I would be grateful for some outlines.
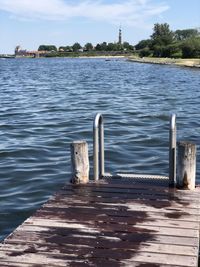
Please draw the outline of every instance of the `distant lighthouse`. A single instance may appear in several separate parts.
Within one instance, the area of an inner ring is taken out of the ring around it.
[[[119,31],[118,44],[121,45],[122,45],[122,32],[121,27],[120,25]]]

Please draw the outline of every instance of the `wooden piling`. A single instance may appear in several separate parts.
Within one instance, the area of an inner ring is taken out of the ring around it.
[[[86,141],[75,141],[71,143],[71,161],[72,173],[72,177],[71,182],[74,184],[84,184],[88,183],[89,179],[89,162],[88,149],[88,145]]]
[[[196,145],[188,142],[184,142],[182,141],[178,143],[178,157],[177,176],[177,187],[190,190],[194,190],[195,188],[196,168]]]

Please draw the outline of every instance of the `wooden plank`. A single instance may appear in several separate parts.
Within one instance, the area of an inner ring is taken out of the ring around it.
[[[96,218],[93,213],[88,210],[88,213],[79,213],[79,218],[75,217],[76,208],[74,213],[72,211],[71,213],[67,212],[67,209],[60,209],[59,214],[53,210],[58,208],[51,208],[51,210],[42,210],[37,212],[37,217],[38,219],[59,220],[63,218],[64,217],[66,217],[65,222],[73,222],[71,223],[77,222],[84,223],[86,219],[87,220],[87,224],[92,225],[99,223],[100,226],[102,223],[111,224],[115,224],[119,223],[123,226],[126,225],[128,226],[140,224],[142,226],[159,226],[177,228],[188,229],[192,229],[199,230],[199,225],[198,221],[183,221],[171,219],[163,219],[161,215],[160,218],[155,218],[155,216],[151,216],[151,218],[148,214],[148,219],[141,220],[141,222],[138,222],[137,217],[137,213],[134,218],[126,216],[117,216],[117,218],[114,217],[116,216],[109,216],[108,214],[98,213],[101,214],[101,219],[100,217]],[[26,222],[29,223],[28,219]]]
[[[174,265],[178,262],[180,266],[184,266],[193,267],[197,266],[197,258],[191,256],[168,254],[159,253],[139,252],[136,253],[132,252],[125,252],[123,251],[115,253],[115,250],[110,250],[108,251],[103,249],[98,251],[90,251],[86,255],[79,250],[68,254],[64,254],[59,251],[55,251],[54,253],[38,253],[30,252],[26,253],[24,252],[0,251],[0,260],[1,258],[5,261],[11,259],[11,263],[14,257],[14,262],[30,263],[37,264],[56,264],[59,266],[66,266],[69,262],[73,260],[78,262],[79,261],[87,260],[87,262],[95,263],[98,258],[100,259],[105,258],[117,260],[121,260],[121,263],[127,264],[124,266],[129,266],[130,263],[135,262],[146,262],[159,264],[164,263],[162,264]]]
[[[191,257],[179,255],[166,254],[158,253],[144,253],[140,252],[142,253],[137,253],[135,256],[130,259],[126,260],[122,260],[122,261],[125,265],[126,266],[131,266],[131,263],[136,261],[139,262],[143,263],[144,262],[148,263],[163,264],[167,264],[171,266],[172,266],[178,263],[180,266],[184,266],[193,267],[197,266],[198,261],[197,257]]]
[[[200,210],[199,209],[199,201],[197,202],[192,202],[184,201],[182,200],[178,202],[173,200],[165,199],[161,199],[158,203],[153,200],[146,199],[148,200],[146,200],[141,198],[139,199],[131,199],[136,203],[140,202],[138,203],[144,204],[150,206],[152,206],[151,205],[159,208],[162,207],[167,207],[169,206],[178,207],[191,208]],[[64,196],[66,197],[61,198],[60,195],[58,195],[52,198],[48,201],[48,204],[52,203],[50,202],[56,203],[56,201],[60,201],[65,200],[65,198],[69,199],[69,201],[72,201],[70,197]],[[112,203],[113,205],[117,205],[118,204]],[[74,199],[73,202],[75,201]],[[81,194],[80,196],[82,196]]]
[[[135,226],[127,226],[115,224],[109,225],[106,224],[102,227],[98,227],[98,224],[93,225],[89,225],[86,223],[73,223],[67,222],[64,220],[52,220],[35,218],[31,219],[31,218],[23,225],[22,229],[27,230],[27,227],[36,226],[43,227],[47,227],[48,224],[48,228],[54,227],[59,228],[61,227],[67,229],[79,229],[79,231],[90,232],[98,233],[101,231],[107,232],[119,231],[123,232],[127,232],[130,234],[137,231],[140,232],[149,232],[153,235],[159,234],[160,235],[180,236],[191,237],[191,236],[196,238],[200,235],[198,230],[188,229],[187,230],[180,228],[163,227],[155,226],[143,226],[139,225]]]
[[[117,200],[120,203],[124,201],[130,201],[135,199],[154,200],[160,201],[165,200],[171,201],[174,200],[174,201],[182,203],[183,200],[187,201],[186,204],[190,202],[191,198],[191,196],[186,196],[182,199],[179,198],[169,194],[161,195],[156,195],[152,193],[143,193],[139,191],[134,193],[129,194],[131,193],[123,194],[119,195],[115,193],[105,192],[99,192],[99,194],[96,192],[91,191],[87,192],[81,191],[74,192],[70,190],[69,191],[65,191],[59,195],[64,198],[64,197],[83,196],[81,197],[92,199],[96,197],[108,199],[114,198],[116,203]],[[195,201],[195,199],[192,200]],[[199,201],[198,198],[197,201]]]
[[[101,249],[87,248],[73,247],[69,248],[61,247],[63,248],[57,247],[49,247],[49,250],[45,249],[45,247],[40,247],[40,249],[37,249],[37,245],[33,246],[28,245],[25,247],[21,246],[16,250],[9,249],[7,250],[0,250],[0,258],[2,257],[6,260],[7,257],[24,256],[24,255],[28,256],[31,253],[44,255],[48,257],[53,254],[57,255],[61,254],[62,255],[68,256],[68,259],[73,258],[82,258],[86,256],[84,255],[90,255],[90,257],[98,258],[102,258],[102,259],[106,258],[110,259],[119,260],[119,258],[129,258],[131,254],[133,256],[137,254],[144,253],[149,253],[149,252],[141,251],[138,252],[137,249],[128,250],[112,249],[107,250]],[[160,252],[162,251],[152,252],[150,249],[150,254],[151,253],[159,253],[164,254]],[[193,256],[188,255],[186,256],[192,258],[193,258]],[[185,256],[187,255],[185,255],[181,252],[183,257],[184,256]],[[168,256],[172,253],[167,253]]]
[[[51,255],[39,253],[28,253],[20,254],[20,252],[17,256],[17,253],[11,254],[8,253],[10,252],[1,252],[0,255],[0,260],[2,259],[5,261],[16,262],[34,264],[39,264],[43,265],[44,264],[49,264],[51,267],[51,263],[52,264],[59,266],[67,266],[67,264],[73,260],[74,260],[74,257],[71,257],[67,255]]]
[[[156,196],[156,194],[163,195],[167,195],[165,194],[172,195],[178,198],[191,197],[199,199],[198,197],[200,191],[200,187],[196,187],[195,191],[184,190],[180,190],[176,188],[160,187],[156,185],[139,184],[135,183],[127,183],[126,184],[124,180],[119,181],[119,183],[115,183],[112,181],[107,184],[108,183],[97,182],[93,183],[89,183],[85,185],[82,186],[78,185],[67,184],[57,193],[59,194],[67,190],[79,190],[83,191],[88,190],[105,191],[109,192],[110,190],[113,192],[126,192],[128,189],[128,192],[133,193],[133,191],[137,190],[144,193],[147,192],[153,192]]]
[[[17,252],[21,251],[22,252],[29,252],[33,251],[43,253],[55,253],[55,251],[60,251],[61,249],[63,253],[74,253],[75,250],[77,254],[80,249],[82,253],[86,254],[90,252],[92,248],[92,250],[99,250],[103,248],[96,248],[93,246],[74,245],[66,244],[62,244],[62,247],[60,247],[60,244],[48,244],[40,244],[34,243],[36,244],[20,243],[22,244],[14,243],[7,243],[2,246],[0,246],[0,252],[2,251]],[[198,253],[198,249],[197,247],[185,246],[164,244],[148,243],[141,243],[138,249],[138,244],[132,244],[132,247],[128,249],[122,247],[118,248],[112,247],[105,247],[110,249],[106,251],[115,250],[118,254],[119,250],[120,252],[124,251],[125,254],[127,252],[125,251],[134,252],[140,251],[144,252],[148,252],[172,254],[192,256],[195,254],[193,253]]]
[[[82,186],[78,185],[73,185],[69,184],[61,189],[59,192],[59,194],[65,193],[65,191],[77,191],[79,190],[83,192],[91,191],[96,192],[105,192],[121,194],[123,193],[127,193],[131,194],[132,193],[136,193],[153,194],[162,196],[171,195],[175,197],[178,195],[185,197],[183,196],[188,196],[195,195],[190,191],[185,194],[180,190],[173,189],[165,187],[165,188],[145,186],[141,185],[142,186],[135,185],[129,184],[131,185],[126,184],[122,186],[121,184],[119,185],[105,185],[87,184]]]
[[[96,196],[88,198],[87,197],[77,196],[72,196],[70,197],[65,197],[59,200],[57,200],[52,204],[55,206],[59,207],[59,205],[62,207],[69,204],[84,203],[87,201],[88,205],[90,205],[91,208],[93,204],[94,205],[100,205],[103,207],[101,208],[106,208],[106,204],[114,207],[118,203],[119,209],[120,207],[122,211],[126,207],[130,207],[133,211],[133,208],[138,206],[138,201],[140,204],[140,201],[130,200],[122,200],[118,201],[118,199],[104,198]],[[198,209],[194,209],[186,208],[183,206],[173,206],[175,207],[168,205],[170,206],[164,206],[163,209],[164,212],[169,212],[178,213],[179,211],[179,215],[194,214],[199,215],[199,211]],[[149,211],[151,211],[151,207],[155,211],[161,211],[162,208],[157,205],[158,204],[153,205],[152,206],[150,202],[150,205],[143,205],[143,206],[146,210],[148,206]],[[46,206],[51,205],[50,201]],[[142,204],[142,199],[141,201],[141,206]]]
[[[169,206],[166,202],[159,204],[155,202],[158,201],[160,202],[160,199],[157,199],[154,195],[154,199],[150,199],[145,196],[141,195],[143,196],[138,195],[137,197],[127,198],[120,198],[116,196],[115,198],[112,196],[107,195],[106,197],[104,196],[93,194],[92,193],[88,196],[89,195],[81,195],[80,193],[76,195],[74,194],[66,194],[56,198],[56,201],[65,202],[69,200],[74,201],[78,201],[76,200],[82,201],[86,201],[96,203],[100,202],[109,203],[115,203],[122,204],[138,202],[147,202],[152,200],[155,203],[153,204],[150,202],[149,206],[158,206],[158,204],[160,209],[162,204],[163,204],[163,207],[170,207],[173,205],[173,201],[171,206],[169,203]],[[183,204],[182,203],[182,207],[187,208],[187,206]],[[115,200],[114,202],[112,199],[113,197]],[[199,201],[195,203],[198,204],[199,202]],[[169,200],[168,200],[169,202],[171,201]],[[48,202],[51,203],[51,202],[52,201]]]
[[[101,205],[98,209],[96,205],[93,209],[93,204],[88,207],[86,206],[85,208],[71,205],[70,207],[69,204],[67,200],[59,202],[59,201],[53,202],[56,204],[51,205],[51,203],[44,206],[45,208],[46,209],[56,207],[54,208],[58,208],[58,212],[61,208],[69,212],[72,211],[81,212],[92,212],[97,213],[101,211],[99,210],[106,212],[115,214],[121,212],[122,216],[130,216],[134,212],[140,211],[145,212],[157,212],[168,213],[175,212],[181,216],[182,214],[195,215],[199,215],[199,210],[197,209],[180,207],[176,207],[170,206],[161,208],[161,207],[154,205],[156,206],[147,205],[140,203],[130,202],[125,204],[125,203],[120,204],[116,205],[107,205],[107,204],[100,201],[96,203]],[[103,198],[102,201],[104,201]]]
[[[116,213],[117,212],[115,211],[120,209],[120,213],[121,217],[133,217],[133,215],[130,211],[125,213],[124,212],[124,211],[128,204],[124,203],[119,204],[115,203],[99,202],[96,203],[85,200],[84,201],[80,200],[76,200],[67,199],[63,200],[65,201],[52,203],[52,202],[45,204],[42,209],[44,212],[48,207],[49,209],[53,208],[57,209],[58,212],[63,209],[67,209],[69,216],[73,209],[80,208],[81,211],[80,214],[82,213],[86,214],[87,213],[91,213],[91,210],[98,210],[100,214],[100,210],[103,211],[103,209],[107,209],[107,215],[113,217],[114,217]],[[155,218],[156,219],[169,219],[183,221],[195,221],[199,222],[199,215],[191,215],[181,210],[181,212],[175,208],[171,209],[167,209],[162,212],[158,209],[154,209],[154,211],[151,211],[149,207],[149,210],[144,213],[142,213],[142,209],[140,210],[141,212],[141,216],[146,214],[150,221]],[[134,217],[140,215],[139,211],[137,212],[133,210],[131,211],[134,212]],[[129,205],[133,205],[137,210],[137,206],[133,203],[129,203]],[[37,215],[42,211],[40,210],[39,209]]]
[[[113,250],[105,251],[102,249],[98,251],[94,251],[91,249],[86,255],[84,251],[78,250],[78,254],[76,251],[69,253],[62,253],[58,250],[56,254],[56,250],[52,253],[33,253],[29,252],[26,254],[25,252],[20,254],[19,251],[8,251],[4,252],[0,251],[0,259],[1,255],[5,260],[9,257],[15,257],[17,261],[23,262],[25,263],[29,262],[30,263],[37,264],[39,259],[43,263],[47,263],[51,264],[51,258],[53,264],[58,264],[62,265],[74,260],[83,261],[87,260],[89,262],[96,263],[97,260],[111,259],[116,261],[122,258],[122,263],[124,258],[127,258],[133,255],[130,259],[124,260],[124,262],[129,263],[137,261],[148,262],[153,263],[151,262],[167,264],[171,265],[176,263],[175,257],[181,266],[182,265],[191,266],[195,266],[197,259],[194,257],[181,255],[165,254],[159,253],[160,257],[159,259],[157,253],[140,252],[135,254],[132,252],[117,251],[117,252]],[[57,258],[58,252],[60,256],[60,259]]]
[[[126,188],[120,187],[122,188],[111,188],[103,187],[99,186],[99,187],[83,185],[80,189],[80,185],[74,185],[72,186],[67,187],[59,192],[60,196],[68,192],[75,192],[79,191],[81,195],[82,193],[87,194],[88,192],[99,193],[103,193],[116,194],[120,196],[122,195],[120,194],[128,194],[126,195],[135,194],[143,194],[148,196],[149,195],[154,195],[160,198],[171,197],[178,201],[178,200],[187,199],[193,195],[190,193],[183,194],[182,192],[178,191],[163,190],[157,191],[150,188],[149,189],[137,188]]]
[[[154,234],[153,237],[148,231],[128,233],[126,234],[119,232],[109,232],[103,231],[97,234],[97,231],[90,231],[90,232],[82,230],[76,229],[67,229],[60,227],[59,228],[53,227],[37,226],[27,227],[21,226],[13,233],[14,234],[6,239],[9,243],[13,240],[18,242],[22,242],[23,240],[27,242],[40,242],[40,240],[43,244],[46,240],[50,241],[52,236],[56,237],[58,237],[59,242],[64,242],[66,243],[71,242],[75,244],[80,244],[81,241],[86,245],[92,241],[98,242],[103,241],[110,240],[119,241],[123,241],[124,246],[128,245],[132,246],[134,244],[130,242],[138,243],[145,242],[167,244],[194,246],[198,246],[198,238],[191,237],[175,236],[169,236],[158,234],[159,235]],[[116,247],[121,242],[114,242]],[[105,243],[103,242],[103,243],[105,247]]]
[[[37,264],[37,266],[33,265],[34,264],[21,263],[17,263],[7,262],[3,261],[2,263],[1,261],[1,267],[9,267],[7,266],[16,267],[38,267],[49,266],[49,264]],[[135,267],[169,267],[169,265],[161,264],[157,265],[157,264],[150,263],[132,262],[128,264],[126,262],[126,266]],[[120,266],[115,262],[114,262],[107,260],[103,260],[105,261],[101,261],[98,266],[104,266],[115,267]],[[74,261],[70,261],[72,262],[68,262],[69,267],[70,266],[79,267],[88,267],[88,263],[83,261],[81,262],[76,262],[74,265]],[[57,267],[58,265],[51,264],[51,267]],[[173,267],[181,267],[179,266],[181,265],[173,265]],[[96,266],[98,265],[94,265],[90,264],[90,266]],[[181,266],[182,267],[188,267],[186,266]],[[64,266],[66,267],[66,265]]]
[[[1,267],[39,267],[48,266],[50,265],[48,264],[44,264],[46,263],[41,264],[37,264],[37,265],[30,263],[15,262],[11,262],[11,260],[7,261],[2,261],[1,259]],[[52,264],[49,266],[53,267],[57,267],[59,265],[55,264],[57,265],[53,264]],[[82,266],[84,267],[84,265]]]

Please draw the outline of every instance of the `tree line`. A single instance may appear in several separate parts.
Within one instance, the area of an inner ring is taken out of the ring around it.
[[[195,29],[188,29],[171,31],[168,23],[160,24],[156,23],[153,28],[153,32],[149,39],[141,40],[135,47],[136,51],[138,52],[141,57],[148,56],[159,57],[182,58],[200,58],[200,33]]]
[[[146,56],[159,57],[184,58],[200,58],[200,34],[198,30],[194,29],[188,29],[172,31],[170,28],[169,24],[165,23],[162,24],[156,23],[153,28],[153,32],[149,39],[145,39],[138,42],[135,46],[125,42],[121,44],[117,43],[106,43],[108,42],[99,43],[95,46],[91,43],[87,43],[83,46],[77,42],[70,46],[61,46],[58,48],[54,45],[40,45],[37,51],[46,51],[51,54],[60,56],[72,53],[86,52],[88,53],[92,52],[95,53],[102,52],[100,53],[107,52],[107,53],[114,52],[126,53],[127,52],[136,54],[142,57]]]
[[[54,45],[40,45],[38,49],[38,51],[57,52],[61,52],[59,53],[66,52],[84,52],[93,51],[108,51],[106,52],[113,51],[132,51],[134,50],[134,46],[129,44],[128,42],[124,42],[123,44],[115,43],[109,43],[105,42],[99,43],[95,46],[91,43],[87,43],[83,46],[81,46],[81,44],[77,42],[71,46],[67,45],[68,46],[61,46],[58,48]]]

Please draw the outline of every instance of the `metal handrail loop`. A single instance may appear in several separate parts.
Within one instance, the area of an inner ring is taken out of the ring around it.
[[[174,114],[172,114],[170,119],[170,123],[169,138],[170,139],[169,142],[169,186],[174,186],[176,183],[176,140],[176,115]]]
[[[104,127],[103,118],[102,114],[98,113],[97,113],[94,120],[93,127],[93,162],[94,180],[96,181],[103,176],[104,176],[104,153]]]

